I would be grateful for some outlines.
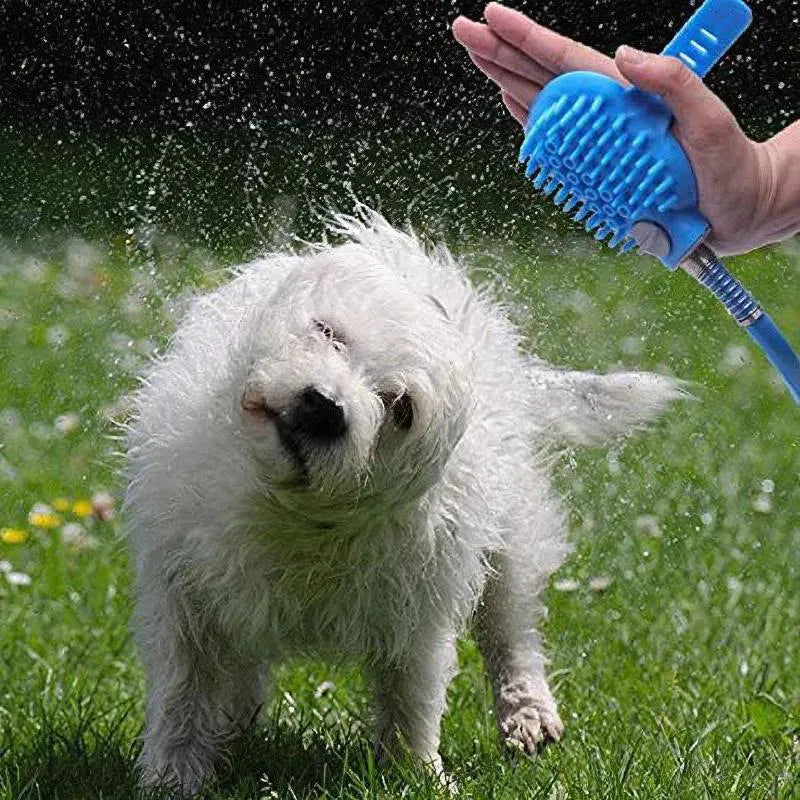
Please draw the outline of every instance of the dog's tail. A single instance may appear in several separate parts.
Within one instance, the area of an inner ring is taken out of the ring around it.
[[[666,409],[673,401],[691,398],[687,383],[663,375],[651,373],[621,372],[602,375],[588,372],[579,372],[556,369],[534,362],[529,373],[538,411],[543,413],[543,433],[557,442],[573,445],[592,446],[598,445],[614,437],[642,428]]]

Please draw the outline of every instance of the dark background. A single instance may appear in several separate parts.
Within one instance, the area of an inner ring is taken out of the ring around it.
[[[495,93],[449,36],[449,22],[459,13],[478,19],[485,3],[469,0],[415,0],[382,3],[348,0],[237,3],[74,0],[5,1],[0,6],[0,114],[10,117],[44,116],[65,120],[94,120],[126,126],[237,126],[255,118],[286,117],[315,120],[346,116],[404,126],[408,120],[455,115],[456,122],[499,118]],[[765,136],[800,115],[800,0],[753,1],[754,23],[727,60],[710,74],[709,83],[722,94],[751,133]],[[658,51],[697,4],[688,0],[515,1],[513,5],[553,28],[609,52],[622,42]]]

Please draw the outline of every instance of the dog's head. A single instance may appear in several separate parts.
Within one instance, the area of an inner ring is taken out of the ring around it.
[[[395,501],[414,498],[435,482],[464,432],[472,401],[468,361],[458,329],[442,301],[417,282],[425,267],[419,263],[406,275],[391,258],[428,258],[419,246],[405,235],[396,233],[405,253],[394,252],[391,240],[381,249],[351,243],[295,260],[296,264],[261,313],[254,330],[246,382],[240,389],[243,426],[260,468],[271,484],[334,497],[344,495],[360,501],[371,495],[390,493]]]

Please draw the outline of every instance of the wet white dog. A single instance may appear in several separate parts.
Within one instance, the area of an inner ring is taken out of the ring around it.
[[[290,654],[311,652],[359,659],[374,677],[377,701],[376,748],[384,755],[402,742],[417,756],[440,771],[439,740],[446,688],[454,670],[456,638],[471,618],[493,683],[499,727],[505,739],[529,752],[562,734],[562,723],[546,679],[542,651],[534,626],[541,591],[566,552],[563,512],[549,482],[546,455],[558,441],[590,445],[644,423],[682,393],[679,384],[663,376],[633,373],[603,376],[556,370],[521,353],[518,333],[485,292],[477,291],[444,248],[428,253],[413,236],[394,229],[379,215],[366,213],[364,220],[337,217],[337,226],[351,241],[300,255],[276,255],[247,265],[230,284],[196,301],[165,358],[155,365],[138,395],[136,415],[129,432],[130,482],[126,502],[137,580],[136,632],[150,680],[147,725],[141,763],[145,783],[170,782],[191,793],[199,789],[225,742],[251,720],[262,702],[269,668]]]

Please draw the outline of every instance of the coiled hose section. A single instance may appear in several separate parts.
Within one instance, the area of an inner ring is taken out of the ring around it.
[[[775,324],[743,287],[727,270],[711,249],[701,244],[680,266],[712,292],[763,351],[769,361],[781,376],[796,403],[800,404],[800,360]]]

